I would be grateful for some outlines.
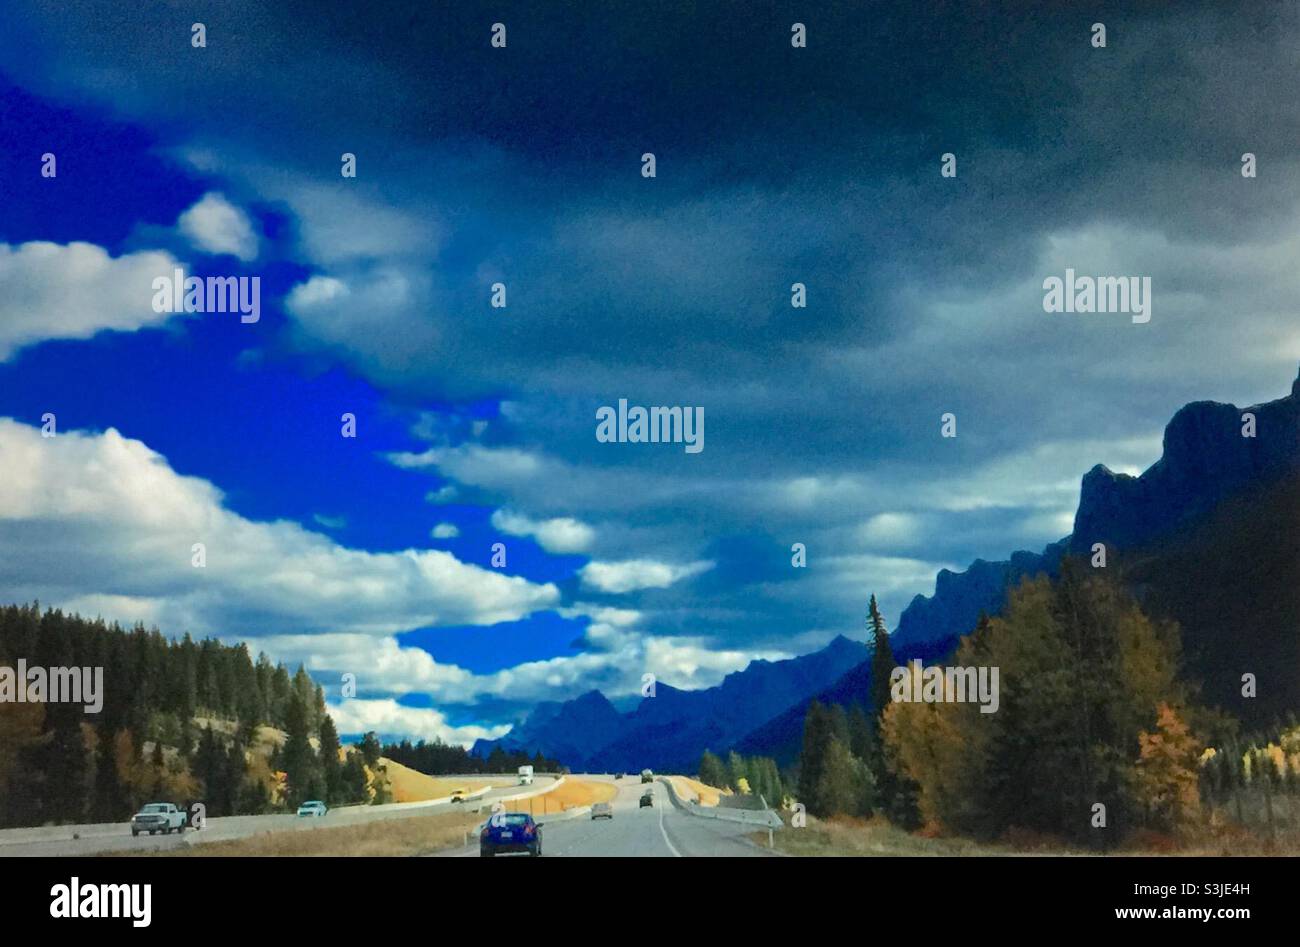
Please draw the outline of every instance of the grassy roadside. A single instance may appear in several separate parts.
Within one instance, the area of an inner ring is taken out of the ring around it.
[[[708,807],[718,806],[721,795],[731,795],[731,791],[727,789],[719,789],[705,784],[693,778],[674,775],[667,777],[678,791],[678,795],[685,798],[689,798],[693,795],[699,799],[700,805]]]
[[[1151,855],[1171,856],[1300,855],[1300,837],[1280,832],[1275,840],[1269,841],[1238,827],[1218,826],[1203,831],[1197,836],[1179,840],[1150,834],[1136,836],[1119,849],[1101,852],[1071,846],[1058,839],[1026,836],[1008,842],[986,843],[955,837],[934,837],[906,832],[881,819],[837,819],[822,821],[809,817],[806,827],[796,829],[789,826],[787,814],[787,826],[774,834],[775,851],[794,856],[891,857],[957,856],[1090,856],[1113,857]],[[767,832],[750,835],[757,844],[767,847]]]
[[[516,781],[515,777],[503,776],[435,777],[424,774],[381,756],[380,762],[385,768],[390,790],[393,796],[393,801],[398,803],[415,802],[448,797],[457,789],[465,789],[472,793],[484,788],[509,785]]]
[[[413,856],[461,846],[468,831],[471,835],[483,818],[474,812],[456,812],[376,821],[357,825],[316,828],[310,830],[265,832],[247,838],[198,843],[183,848],[160,851],[134,851],[110,853],[114,856],[180,857],[383,856]]]
[[[962,839],[921,837],[897,828],[882,819],[863,820],[853,819],[822,821],[809,817],[804,828],[792,828],[789,824],[774,833],[775,850],[792,856],[897,857],[938,856],[1007,856],[1031,853],[1018,852],[1007,846],[984,844]],[[767,834],[765,830],[750,837],[760,845],[767,848]],[[1072,852],[1057,852],[1061,854],[1076,854]]]

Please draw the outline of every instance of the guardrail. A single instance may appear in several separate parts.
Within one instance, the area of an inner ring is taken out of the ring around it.
[[[661,776],[656,779],[666,786],[671,800],[676,808],[697,817],[752,825],[771,829],[784,828],[784,823],[777,814],[765,805],[762,810],[723,809],[719,807],[708,807],[688,804],[681,799],[671,779]]]

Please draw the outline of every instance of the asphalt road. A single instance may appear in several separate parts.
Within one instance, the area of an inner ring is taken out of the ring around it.
[[[667,788],[659,782],[642,785],[638,777],[632,776],[620,781],[618,795],[613,801],[614,819],[591,820],[589,815],[558,821],[542,821],[542,857],[748,857],[769,855],[768,851],[746,838],[761,831],[758,827],[699,817],[677,809],[670,800]],[[474,839],[468,847],[438,854],[459,857],[479,857],[478,841]],[[654,807],[639,807],[640,797],[647,789],[655,795]],[[580,775],[581,779],[609,781],[609,777]],[[498,857],[530,857],[524,854]]]
[[[0,857],[43,856],[79,856],[128,851],[160,851],[203,842],[242,838],[269,831],[300,831],[462,810],[462,805],[472,809],[501,797],[531,791],[544,791],[554,778],[538,776],[532,787],[509,785],[495,788],[465,804],[446,803],[434,806],[417,803],[351,807],[332,810],[323,818],[299,818],[292,814],[211,818],[202,833],[191,830],[178,834],[132,837],[128,823],[10,829],[0,830]]]

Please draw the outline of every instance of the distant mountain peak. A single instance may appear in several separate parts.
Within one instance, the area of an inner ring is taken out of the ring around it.
[[[511,750],[539,751],[570,766],[600,770],[693,767],[705,749],[722,752],[758,725],[826,687],[868,656],[867,646],[839,634],[818,651],[779,661],[755,660],[709,689],[685,690],[657,681],[654,696],[642,698],[632,711],[621,714],[601,691],[592,690],[561,704],[543,703],[500,741],[479,740],[473,751],[484,756],[497,744]]]
[[[1054,576],[1063,553],[1087,554],[1098,541],[1114,551],[1150,543],[1205,515],[1226,499],[1246,489],[1274,481],[1300,469],[1300,373],[1287,397],[1244,408],[1212,401],[1192,401],[1176,411],[1165,427],[1161,457],[1138,477],[1116,472],[1101,463],[1093,466],[1082,478],[1079,504],[1071,535],[1038,553],[1019,551],[1000,563],[976,559],[965,572],[938,571],[933,596],[916,596],[900,616],[896,637],[901,642],[934,641],[970,632],[981,610],[992,614],[1001,610],[1008,586],[1039,571]],[[1242,436],[1243,414],[1255,417],[1256,437]]]

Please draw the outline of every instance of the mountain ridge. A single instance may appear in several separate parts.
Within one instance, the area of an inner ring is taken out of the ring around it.
[[[704,748],[723,750],[757,726],[822,689],[870,655],[866,645],[839,634],[820,650],[780,661],[754,659],[742,670],[731,672],[714,687],[688,691],[657,682],[653,697],[645,697],[630,711],[621,713],[597,690],[568,701],[539,703],[515,729],[497,740],[478,740],[470,751],[482,757],[498,745],[507,750],[529,750],[560,759],[570,767],[598,771],[693,768]]]

